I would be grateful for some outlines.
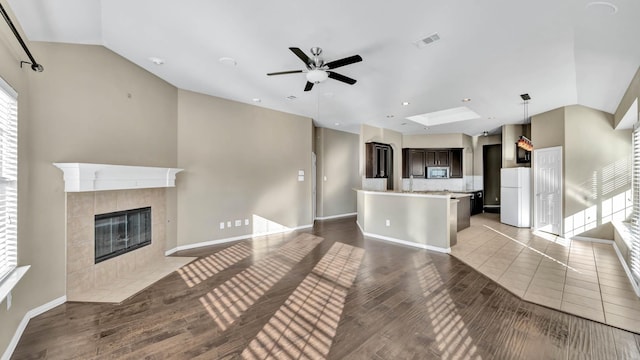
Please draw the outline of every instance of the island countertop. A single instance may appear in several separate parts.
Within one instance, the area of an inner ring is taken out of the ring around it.
[[[357,189],[356,187],[355,191],[367,193],[374,193],[387,195],[406,196],[415,196],[438,197],[448,197],[452,199],[456,199],[464,197],[469,197],[473,195],[470,193],[459,192],[439,191],[399,191],[391,190],[385,191],[373,190]]]

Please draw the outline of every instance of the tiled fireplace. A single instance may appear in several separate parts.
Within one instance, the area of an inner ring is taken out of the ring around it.
[[[194,259],[189,257],[168,257],[164,255],[166,243],[166,187],[174,187],[175,175],[181,169],[125,166],[81,163],[55,163],[64,173],[66,199],[67,301],[121,302]],[[105,242],[96,244],[96,233]],[[150,243],[143,237],[150,234]]]
[[[97,289],[108,290],[113,282],[119,278],[131,276],[152,262],[162,260],[164,256],[166,214],[165,207],[165,189],[161,188],[154,189],[124,190],[109,191],[67,193],[67,297],[69,301],[82,300],[88,290]],[[95,230],[94,226],[96,215],[118,212],[149,207],[151,211],[151,244],[117,256],[95,263]]]

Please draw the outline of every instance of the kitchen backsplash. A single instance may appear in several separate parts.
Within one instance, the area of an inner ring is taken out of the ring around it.
[[[446,190],[456,192],[461,192],[479,190],[483,189],[482,182],[482,176],[465,176],[464,178],[448,179],[403,179],[403,191],[441,191]]]

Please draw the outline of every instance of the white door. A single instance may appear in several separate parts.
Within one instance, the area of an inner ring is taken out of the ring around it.
[[[543,231],[558,235],[561,235],[562,215],[562,146],[539,149],[534,149],[533,159],[534,181],[534,229]]]

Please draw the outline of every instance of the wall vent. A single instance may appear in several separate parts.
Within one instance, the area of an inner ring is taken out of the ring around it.
[[[415,42],[415,45],[419,48],[425,47],[426,46],[436,41],[440,40],[440,37],[438,33],[435,33],[431,35]]]

